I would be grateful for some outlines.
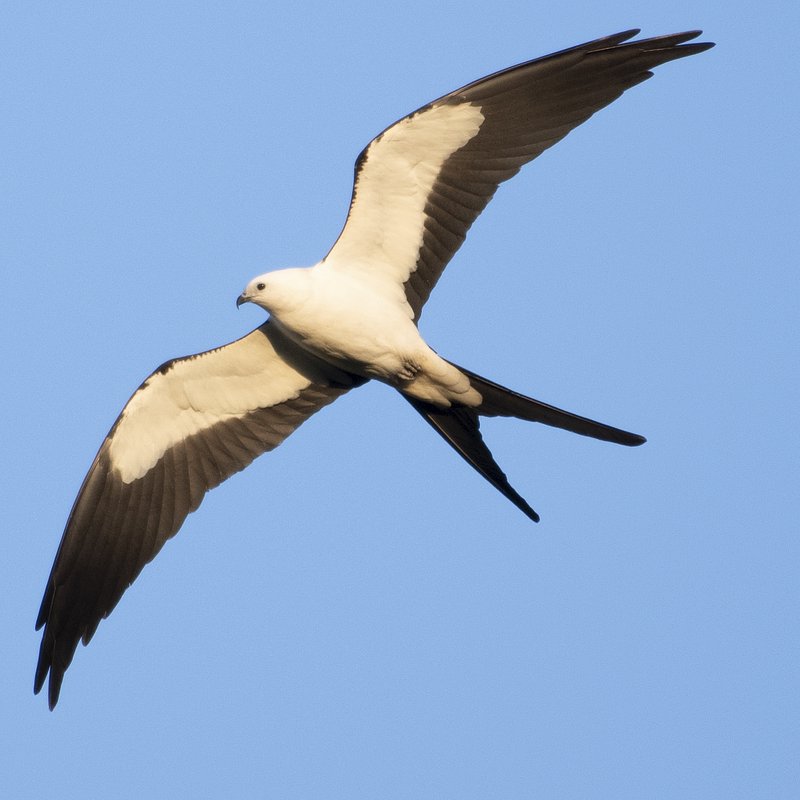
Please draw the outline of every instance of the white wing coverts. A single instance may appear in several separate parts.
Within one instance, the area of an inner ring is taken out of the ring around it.
[[[602,108],[621,96],[624,91],[652,76],[652,67],[711,48],[711,43],[683,44],[699,35],[696,31],[626,42],[640,31],[634,29],[581,45],[498,72],[448,94],[391,125],[365,148],[356,163],[353,195],[347,222],[325,261],[333,269],[353,272],[394,292],[403,292],[415,320],[448,262],[462,244],[471,225],[492,198],[499,185]]]
[[[240,340],[208,352],[170,361],[154,372],[133,395],[103,443],[85,479],[71,513],[47,585],[36,626],[45,626],[34,687],[38,692],[50,671],[49,706],[57,702],[63,675],[72,660],[79,639],[88,644],[101,619],[107,616],[142,569],[179,529],[187,515],[198,507],[206,492],[251,463],[259,455],[276,447],[312,414],[362,381],[311,358],[284,337],[268,322]]]
[[[231,345],[164,364],[134,393],[99,450],[73,506],[47,585],[36,625],[44,628],[34,687],[39,692],[49,674],[49,705],[55,707],[65,672],[81,639],[85,645],[134,579],[200,503],[205,493],[282,441],[317,410],[366,380],[332,365],[290,341],[276,317]],[[501,183],[629,88],[650,77],[654,66],[708,49],[712,43],[688,43],[699,31],[628,42],[634,30],[597,40],[496,73],[436,100],[392,125],[370,143],[357,160],[349,215],[339,238],[315,272],[350,298],[349,287],[368,288],[364,295],[388,301],[404,329],[419,334],[409,319],[417,320],[433,288],[471,226]],[[642,437],[548,406],[450,364],[480,400],[480,405],[446,407],[404,395],[448,443],[491,483],[533,520],[539,517],[509,483],[479,435],[479,416],[509,416],[535,421],[632,447],[645,441]],[[323,332],[345,330],[343,355],[353,354],[348,327],[326,324]],[[372,346],[383,331],[358,328],[357,334]],[[319,306],[328,310],[332,294],[321,294]],[[383,374],[362,369],[360,375]]]

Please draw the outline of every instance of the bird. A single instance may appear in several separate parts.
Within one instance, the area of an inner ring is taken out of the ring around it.
[[[209,351],[166,361],[136,389],[103,441],[73,504],[47,583],[35,627],[43,630],[33,686],[38,695],[49,674],[48,705],[52,711],[80,640],[85,646],[134,580],[212,488],[280,444],[309,417],[349,391],[373,379],[394,388],[483,477],[534,522],[540,516],[511,485],[481,437],[480,417],[515,417],[630,447],[643,444],[644,437],[554,407],[506,388],[440,356],[423,339],[418,328],[421,312],[440,276],[500,184],[630,88],[650,77],[655,66],[710,49],[714,43],[695,41],[701,30],[636,40],[639,30],[632,28],[499,71],[436,99],[384,129],[356,159],[351,201],[343,229],[327,255],[314,266],[273,270],[248,282],[235,304],[253,303],[269,312],[266,322],[236,341]]]

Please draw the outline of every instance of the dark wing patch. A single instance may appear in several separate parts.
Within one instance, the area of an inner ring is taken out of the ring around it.
[[[700,34],[696,31],[621,44],[640,31],[633,30],[582,45],[517,66],[471,84],[443,98],[436,103],[460,104],[465,102],[479,105],[485,119],[477,135],[445,161],[425,209],[425,233],[417,262],[404,287],[416,319],[447,264],[464,240],[471,225],[492,198],[499,184],[514,176],[521,167],[555,144],[596,112],[621,96],[624,91],[652,76],[651,69],[665,62],[701,52],[714,46],[710,43],[682,44]]]
[[[276,378],[288,386],[282,401],[219,420],[171,444],[144,475],[126,483],[112,461],[111,446],[122,415],[99,450],[73,506],[45,591],[36,626],[44,629],[35,679],[35,691],[39,693],[49,672],[49,703],[51,710],[58,700],[62,680],[80,640],[87,645],[102,618],[106,618],[146,564],[156,556],[166,541],[178,531],[188,514],[198,507],[206,493],[265,452],[275,448],[311,415],[363,380],[337,371],[324,379],[324,365],[311,363],[304,355],[292,364],[292,346],[267,324],[227,348],[238,348],[237,368],[241,373],[243,348],[254,346],[254,381],[268,379],[263,372],[264,359],[274,359]],[[169,367],[156,372],[168,380],[183,381],[197,370],[209,370],[203,354],[169,362]],[[208,352],[225,361],[227,347]],[[148,391],[147,380],[133,398]]]
[[[449,260],[462,244],[470,227],[503,182],[629,88],[649,78],[654,66],[709,49],[710,43],[684,44],[701,33],[695,31],[630,42],[626,41],[639,32],[632,29],[513,67],[476,81],[429,104],[393,124],[373,140],[357,159],[349,216],[339,238],[326,258],[336,268],[358,273],[361,278],[399,284],[416,320]]]

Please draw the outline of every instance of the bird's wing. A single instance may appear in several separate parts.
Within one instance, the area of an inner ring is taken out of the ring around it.
[[[63,676],[72,659],[79,640],[88,643],[101,619],[108,616],[126,589],[202,500],[205,493],[281,442],[315,412],[363,380],[330,367],[301,352],[268,322],[236,342],[204,353],[169,361],[152,374],[131,397],[99,450],[75,501],[48,581],[36,627],[45,626],[35,680],[35,692],[40,690],[49,671],[49,707],[56,705]]]
[[[500,183],[512,177],[522,167],[629,88],[652,76],[650,70],[659,64],[709,49],[712,43],[683,44],[699,35],[700,30],[630,42],[626,41],[640,31],[632,30],[597,40],[507,69],[468,85],[437,100],[396,122],[373,140],[357,159],[352,199],[345,227],[324,261],[330,268],[349,272],[408,303],[416,320],[444,268],[465,239],[468,229],[492,197]]]

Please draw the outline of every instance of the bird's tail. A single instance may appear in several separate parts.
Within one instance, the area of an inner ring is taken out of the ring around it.
[[[539,516],[511,485],[484,442],[479,427],[479,416],[503,416],[538,422],[587,436],[628,446],[638,446],[646,441],[644,437],[582,417],[517,393],[454,364],[468,377],[471,384],[483,397],[480,407],[454,406],[444,408],[404,395],[409,402],[448,443],[478,472],[533,521],[539,522]]]
[[[454,364],[462,372],[468,377],[472,386],[482,395],[483,401],[476,410],[480,416],[497,416],[514,417],[524,420],[538,422],[582,435],[627,446],[637,446],[643,444],[646,440],[643,436],[622,430],[566,411],[525,396],[513,391]]]

